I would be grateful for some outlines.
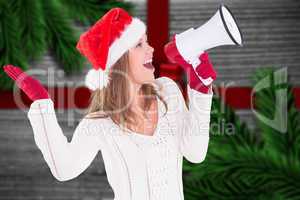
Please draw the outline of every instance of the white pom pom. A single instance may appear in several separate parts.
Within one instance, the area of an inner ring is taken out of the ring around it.
[[[102,70],[103,69],[94,70],[96,69],[91,69],[87,74],[85,80],[85,84],[88,88],[92,90],[101,89],[104,87],[106,87],[109,81],[109,77],[107,72]]]

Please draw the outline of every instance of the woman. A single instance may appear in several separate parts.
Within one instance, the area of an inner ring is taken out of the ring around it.
[[[89,71],[86,77],[86,85],[93,91],[92,100],[87,114],[80,122],[76,128],[71,141],[67,141],[57,121],[52,101],[48,93],[37,80],[27,75],[18,68],[12,65],[5,66],[4,70],[33,101],[27,114],[34,132],[34,139],[53,175],[58,181],[66,181],[74,178],[81,174],[91,163],[100,150],[103,157],[108,180],[114,192],[115,200],[163,200],[167,199],[178,200],[183,200],[182,169],[182,162],[183,156],[192,163],[201,163],[204,159],[208,148],[210,114],[212,95],[211,84],[207,86],[202,83],[199,76],[217,78],[206,52],[200,56],[201,64],[195,69],[183,59],[176,49],[175,40],[171,41],[165,48],[168,57],[174,62],[178,63],[186,70],[189,80],[188,90],[189,102],[189,111],[180,90],[174,81],[165,77],[155,79],[153,74],[154,69],[151,63],[154,49],[147,43],[147,37],[145,33],[145,26],[138,18],[133,18],[120,8],[113,8],[86,32],[82,34],[77,45],[78,50],[91,62],[93,69]]]

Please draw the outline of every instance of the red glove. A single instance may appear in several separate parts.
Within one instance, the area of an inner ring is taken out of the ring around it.
[[[46,99],[50,98],[48,93],[46,89],[43,87],[39,81],[29,76],[18,67],[16,67],[12,65],[7,65],[3,67],[5,72],[9,76],[14,80],[16,81],[16,83],[21,90],[33,101],[40,99]]]
[[[165,53],[168,58],[170,62],[178,64],[184,69],[187,74],[188,79],[188,83],[191,88],[196,90],[202,93],[208,93],[211,85],[212,81],[216,79],[217,75],[209,59],[208,53],[205,52],[201,54],[199,58],[201,62],[194,70],[193,66],[185,61],[178,51],[177,47],[176,46],[175,37],[173,37],[172,41],[165,45],[164,48]]]

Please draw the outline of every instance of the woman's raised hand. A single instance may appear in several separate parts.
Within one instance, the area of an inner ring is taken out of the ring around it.
[[[19,88],[33,101],[40,99],[46,99],[50,98],[50,97],[47,91],[38,80],[28,75],[24,72],[18,67],[11,65],[5,65],[3,68],[6,74],[15,81]]]
[[[199,57],[199,59],[201,62],[195,69],[199,77],[199,78],[204,85],[208,86],[216,79],[217,75],[216,71],[215,71],[211,62],[209,58],[209,56],[207,52],[203,52]]]
[[[216,71],[214,69],[212,64],[209,59],[208,53],[204,52],[199,56],[200,64],[194,68],[193,66],[186,61],[184,59],[179,52],[176,46],[175,37],[173,37],[173,39],[168,43],[164,46],[164,51],[166,55],[171,63],[175,63],[179,65],[184,69],[187,74],[188,79],[188,83],[191,88],[198,91],[202,93],[209,93],[210,88],[213,81],[216,79],[217,75]]]

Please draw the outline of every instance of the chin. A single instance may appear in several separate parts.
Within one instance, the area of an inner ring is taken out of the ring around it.
[[[143,84],[152,83],[155,81],[154,75],[153,77],[145,79],[143,82]]]
[[[150,77],[149,82],[153,83],[155,80],[154,74],[152,74],[151,79]]]

